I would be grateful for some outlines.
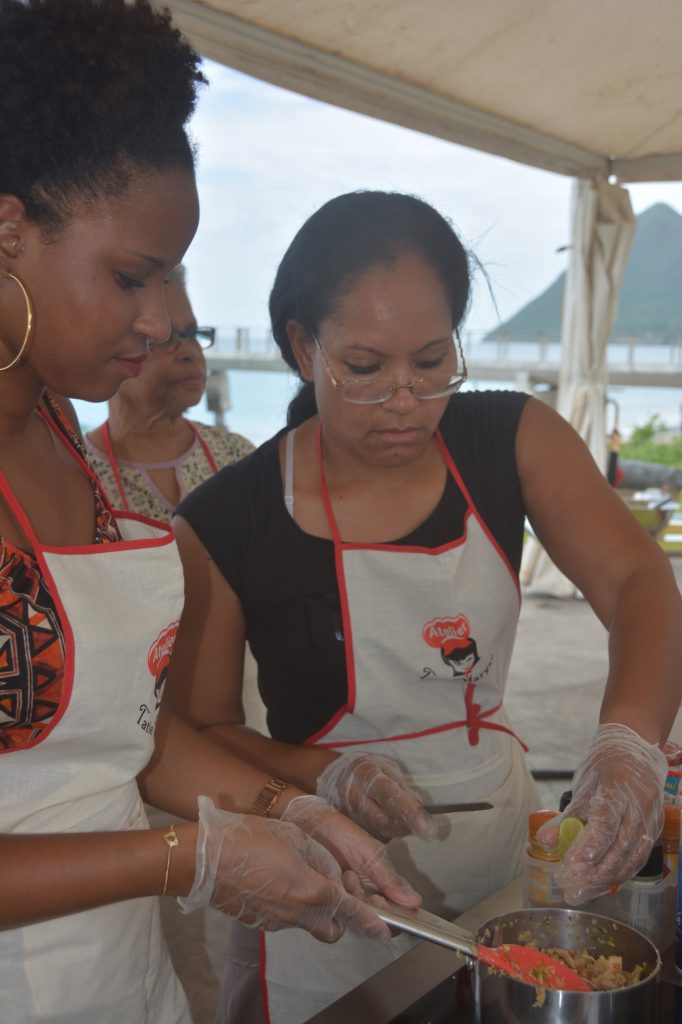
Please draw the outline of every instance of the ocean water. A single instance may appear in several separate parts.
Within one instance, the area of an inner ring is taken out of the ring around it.
[[[292,373],[265,371],[243,371],[230,370],[228,376],[231,407],[225,417],[226,426],[260,445],[285,425],[287,405],[297,390],[298,382]],[[635,426],[643,425],[655,414],[659,415],[669,429],[681,432],[682,388],[657,388],[610,387],[609,396],[618,404],[620,433],[626,438]],[[107,414],[106,403],[90,403],[76,400],[75,405],[83,430],[88,431],[103,422]],[[513,389],[509,382],[479,381],[469,380],[463,390]],[[208,411],[205,400],[187,414],[201,422],[214,423],[214,415]],[[607,430],[613,426],[614,409],[611,405],[607,411]]]

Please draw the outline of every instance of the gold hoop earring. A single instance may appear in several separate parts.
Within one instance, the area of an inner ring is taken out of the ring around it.
[[[34,314],[34,310],[31,298],[26,288],[20,278],[8,271],[4,274],[0,273],[0,279],[11,279],[18,285],[22,293],[26,307],[27,323],[24,338],[17,354],[8,364],[0,368],[0,373],[11,369],[17,365],[22,358],[28,344],[32,335]]]

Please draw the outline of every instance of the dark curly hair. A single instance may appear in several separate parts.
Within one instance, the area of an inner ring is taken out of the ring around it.
[[[200,58],[172,25],[169,12],[154,9],[148,0],[0,0],[0,191],[20,197],[30,218],[49,232],[62,226],[75,201],[125,193],[133,172],[194,167],[194,153],[184,128],[194,109],[198,86],[206,81],[200,70]]]
[[[298,374],[299,370],[287,336],[286,325],[291,320],[298,321],[309,334],[317,334],[320,321],[332,313],[336,302],[363,272],[375,266],[390,264],[406,253],[420,257],[438,273],[450,302],[453,330],[460,325],[469,303],[471,282],[469,256],[448,220],[422,199],[408,194],[367,190],[344,194],[325,203],[300,228],[280,263],[270,297],[269,307],[272,333],[285,361]],[[288,409],[287,422],[291,428],[317,412],[312,384],[303,383]]]

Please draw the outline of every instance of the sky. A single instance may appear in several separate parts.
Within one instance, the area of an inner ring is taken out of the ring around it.
[[[264,327],[267,323],[267,299],[279,261],[302,222],[329,198],[357,188],[378,188],[419,194],[449,218],[465,243],[483,262],[491,289],[480,275],[466,327],[473,332],[489,330],[540,294],[566,267],[567,253],[556,251],[568,243],[572,178],[542,171],[306,98],[208,61],[203,66],[211,84],[203,89],[189,129],[198,148],[198,184],[201,207],[201,225],[186,257],[189,292],[199,321],[227,329],[239,326]],[[682,214],[682,182],[629,185],[635,214],[662,200]]]

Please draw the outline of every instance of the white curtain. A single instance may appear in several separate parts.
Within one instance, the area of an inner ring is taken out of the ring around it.
[[[572,209],[572,237],[562,316],[561,353],[557,409],[571,424],[585,441],[603,473],[606,465],[606,438],[605,411],[608,375],[607,364],[607,344],[616,318],[617,298],[635,229],[635,220],[627,190],[602,180],[579,180],[574,185]],[[577,595],[574,586],[555,566],[537,540],[533,538],[525,546],[520,579],[527,593],[542,593],[557,597],[572,597]]]

